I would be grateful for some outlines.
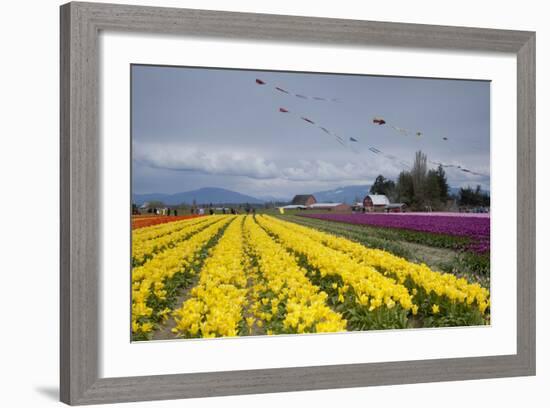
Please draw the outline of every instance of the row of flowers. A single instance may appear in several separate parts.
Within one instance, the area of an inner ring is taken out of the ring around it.
[[[167,233],[173,229],[175,229],[182,225],[186,225],[188,223],[199,220],[199,219],[199,217],[186,218],[179,220],[174,217],[170,217],[174,220],[168,223],[163,223],[150,226],[133,230],[132,235],[133,239],[138,238],[144,240],[149,239],[153,239],[161,236]],[[204,219],[205,217],[200,218],[200,219]]]
[[[184,302],[182,306],[173,313],[176,323],[172,331],[178,335],[189,337],[209,337],[236,336],[242,317],[242,310],[246,300],[247,288],[247,277],[243,265],[244,252],[243,245],[243,232],[242,219],[238,218],[232,221],[204,264],[201,270],[199,282],[190,292],[190,298]]]
[[[353,241],[314,229],[269,217],[269,221],[273,224],[291,231],[299,236],[307,237],[328,247],[347,255],[359,264],[372,267],[388,276],[395,278],[399,283],[405,285],[413,294],[413,301],[417,304],[421,304],[425,297],[436,298],[445,307],[452,308],[452,305],[460,304],[469,308],[477,308],[484,317],[490,305],[489,291],[476,283],[470,284],[463,278],[458,278],[451,274],[434,271],[424,264],[415,264],[388,252],[376,249],[371,249]],[[443,313],[438,304],[436,310]]]
[[[307,278],[307,270],[298,265],[294,256],[289,253],[285,248],[273,240],[250,216],[244,220],[246,240],[249,244],[252,257],[256,260],[258,273],[256,283],[253,287],[253,300],[252,311],[257,319],[256,324],[265,327],[267,334],[327,332],[337,332],[346,330],[346,322],[340,314],[332,310],[327,304],[327,293],[323,292]],[[249,328],[254,324],[254,320],[250,318],[247,322]]]
[[[393,308],[397,303],[405,310],[413,309],[412,297],[406,288],[394,280],[383,275],[371,266],[356,262],[349,255],[326,246],[321,241],[313,239],[305,234],[297,234],[292,227],[296,224],[282,222],[268,216],[259,216],[257,218],[260,225],[273,234],[288,248],[304,257],[308,264],[317,269],[322,277],[333,275],[340,277],[343,284],[342,291],[342,297],[351,288],[354,292],[358,302],[364,306],[368,306],[370,312],[381,307]]]
[[[487,253],[490,249],[490,217],[460,217],[444,215],[434,216],[435,215],[417,214],[412,214],[308,214],[303,216],[318,219],[346,223],[356,225],[367,225],[377,227],[391,228],[407,230],[466,238],[470,241],[464,248],[477,253]]]
[[[152,258],[155,254],[173,246],[211,224],[219,220],[215,217],[202,217],[173,223],[165,224],[159,227],[153,227],[148,232],[149,228],[139,231],[147,231],[141,234],[134,233],[132,236],[132,265],[137,266],[141,265],[148,259]]]
[[[142,265],[132,269],[132,330],[135,335],[141,335],[150,332],[153,328],[153,322],[167,317],[170,310],[154,308],[155,304],[163,304],[157,300],[166,299],[167,293],[165,286],[168,281],[177,274],[188,270],[196,262],[202,248],[224,227],[235,217],[229,216],[217,216],[211,218],[215,221],[204,229],[185,240],[179,242],[171,248],[157,254]]]
[[[189,219],[198,217],[201,215],[182,215],[180,216],[156,216],[140,217],[132,216],[132,230],[137,230],[161,224],[167,223]]]

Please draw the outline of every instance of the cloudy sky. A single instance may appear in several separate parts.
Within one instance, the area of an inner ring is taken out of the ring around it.
[[[488,176],[490,167],[490,82],[345,75],[148,66],[133,65],[132,70],[132,185],[134,193],[176,193],[204,187],[221,187],[257,197],[272,196],[282,198],[349,185],[370,184],[379,173],[394,179],[404,167],[403,162],[412,163],[415,151],[423,150],[431,161],[458,165]],[[450,186],[478,185],[489,189],[489,177],[472,175],[449,167],[447,174]],[[333,102],[299,98],[274,90],[275,86],[302,95],[337,99]],[[372,124],[373,117],[382,117],[387,123],[381,126]],[[396,159],[372,153],[368,147],[373,147]],[[400,133],[389,125],[410,130],[410,134]],[[265,81],[266,85],[255,84],[257,77]],[[311,118],[315,125],[305,122],[301,117]],[[339,143],[335,134],[347,143],[344,147]],[[278,112],[282,106],[291,113]],[[414,135],[418,131],[423,132],[421,138]],[[319,126],[326,128],[331,134],[325,133]]]

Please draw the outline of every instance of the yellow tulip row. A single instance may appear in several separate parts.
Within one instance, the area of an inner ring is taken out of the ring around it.
[[[272,293],[273,296],[260,298],[256,295],[251,309],[259,320],[268,322],[267,327],[273,318],[278,317],[280,310],[279,305],[284,304],[283,321],[284,332],[291,333],[324,332],[346,331],[346,322],[339,313],[335,312],[326,305],[327,294],[311,283],[306,275],[307,271],[298,265],[294,257],[283,247],[272,239],[251,217],[247,217],[244,222],[244,233],[252,253],[256,257],[260,276],[253,288],[254,294],[267,293]],[[254,324],[254,320],[247,320],[249,327]],[[272,334],[270,329],[267,334]]]
[[[322,277],[333,275],[340,276],[344,284],[342,288],[343,292],[347,292],[350,286],[355,293],[358,303],[364,306],[369,306],[370,311],[384,306],[390,309],[399,303],[404,310],[411,310],[413,306],[412,298],[406,287],[392,279],[384,276],[371,266],[359,263],[343,252],[330,248],[304,234],[297,234],[288,223],[283,224],[272,217],[262,215],[257,217],[259,224],[271,233],[277,236],[281,243],[293,251],[305,257],[310,265],[319,270]]]
[[[476,283],[470,284],[463,278],[458,278],[451,274],[434,271],[424,264],[416,264],[382,250],[369,248],[358,243],[317,230],[270,217],[270,221],[287,229],[301,236],[305,236],[323,244],[330,248],[346,254],[353,258],[356,262],[373,267],[391,276],[395,276],[400,283],[405,283],[409,278],[418,287],[424,289],[428,295],[432,292],[439,296],[446,297],[452,302],[463,303],[470,305],[475,302],[479,311],[483,314],[490,304],[489,291]]]
[[[203,217],[190,219],[172,223],[162,224],[162,228],[157,228],[149,234],[142,234],[138,236],[133,235],[132,242],[132,256],[133,264],[141,264],[156,253],[188,237],[205,227],[219,220],[218,216],[213,216],[209,217]],[[156,228],[154,227],[143,228],[143,229]],[[139,228],[137,231],[143,230]]]
[[[163,223],[141,228],[139,228],[132,230],[132,237],[133,241],[138,242],[154,239],[158,238],[167,234],[170,234],[179,230],[180,229],[198,222],[204,221],[209,217],[195,217],[176,221]]]
[[[167,232],[166,228],[172,229],[198,219],[203,219],[206,217],[194,217],[186,219],[182,219],[175,221],[163,223],[155,224],[150,226],[139,228],[132,230],[132,236],[135,238],[152,239],[161,236]],[[153,219],[155,217],[150,217]]]
[[[247,288],[247,278],[243,265],[244,258],[242,217],[238,217],[231,222],[206,261],[201,269],[199,282],[190,292],[190,298],[183,303],[182,307],[172,312],[176,322],[176,327],[172,331],[176,334],[193,337],[209,337],[232,336],[238,335],[238,326],[242,319],[242,310],[246,300]]]
[[[160,299],[166,299],[166,292],[164,288],[165,281],[192,265],[201,249],[229,222],[235,217],[229,216],[218,216],[213,223],[201,231],[186,240],[179,242],[173,247],[158,254],[153,258],[142,265],[132,269],[132,316],[134,332],[140,331],[145,332],[147,327],[149,332],[152,328],[150,325],[144,326],[137,323],[138,319],[145,317],[149,317],[153,314],[153,309],[147,305],[147,300],[152,292]]]

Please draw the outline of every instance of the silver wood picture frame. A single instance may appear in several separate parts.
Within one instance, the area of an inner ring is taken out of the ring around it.
[[[60,231],[60,397],[62,402],[73,405],[295,391],[535,375],[535,36],[534,32],[290,16],[73,2],[60,7],[60,73],[60,205],[61,226]],[[270,369],[115,378],[100,378],[99,373],[99,297],[100,240],[98,200],[100,193],[99,165],[101,158],[99,146],[99,34],[102,30],[175,35],[358,46],[381,46],[514,53],[517,58],[517,353],[513,355]]]

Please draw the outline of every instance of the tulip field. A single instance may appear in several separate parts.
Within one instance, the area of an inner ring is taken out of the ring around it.
[[[482,325],[490,324],[490,296],[487,284],[459,271],[461,262],[448,269],[416,258],[407,245],[448,252],[462,261],[463,252],[475,256],[488,256],[488,234],[483,238],[484,230],[479,233],[466,221],[455,234],[437,234],[438,221],[419,219],[386,219],[393,227],[374,225],[364,217],[357,223],[349,223],[349,219],[326,220],[334,215],[322,214],[322,219],[293,216],[252,215],[213,215],[181,218],[177,217],[132,229],[132,337],[134,341],[165,339],[269,335]],[[404,235],[398,241],[394,237],[395,230]],[[440,222],[449,222],[442,215]],[[409,222],[409,228],[400,225]]]
[[[363,225],[417,231],[437,234],[440,236],[461,237],[465,238],[467,243],[465,249],[478,253],[487,253],[489,249],[490,227],[490,219],[488,215],[475,214],[447,213],[444,215],[438,215],[438,213],[425,213],[421,214],[413,213],[404,213],[388,214],[372,213],[370,214],[315,214],[307,215],[307,217],[352,224]]]

